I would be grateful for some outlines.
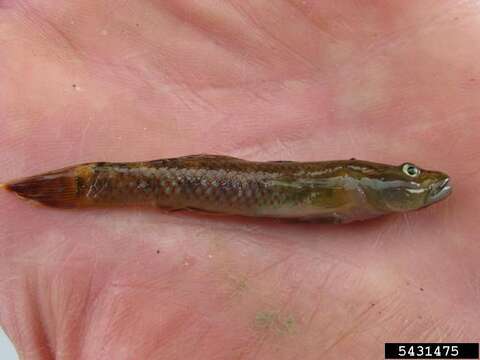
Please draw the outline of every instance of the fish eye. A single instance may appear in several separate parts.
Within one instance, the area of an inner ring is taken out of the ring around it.
[[[402,165],[402,171],[407,175],[411,177],[417,177],[420,173],[420,169],[418,168],[414,165],[409,163],[406,163]]]

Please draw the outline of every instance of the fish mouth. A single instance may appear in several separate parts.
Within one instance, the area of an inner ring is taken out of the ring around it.
[[[451,179],[447,178],[442,181],[435,183],[432,187],[429,193],[428,201],[428,205],[435,203],[442,200],[448,196],[452,191],[452,187],[450,183],[450,180]]]

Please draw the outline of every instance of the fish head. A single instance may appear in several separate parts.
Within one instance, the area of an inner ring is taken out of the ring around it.
[[[429,206],[442,200],[451,194],[452,188],[450,180],[448,175],[442,172],[423,169],[411,163],[405,163],[398,166],[375,166],[368,172],[364,174],[360,180],[361,185],[368,198],[369,202],[374,204],[376,208],[388,212],[402,212],[414,210]]]

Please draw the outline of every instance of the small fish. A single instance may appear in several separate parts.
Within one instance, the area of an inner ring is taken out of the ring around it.
[[[440,172],[425,170],[410,163],[395,166],[353,159],[349,160],[312,162],[277,161],[263,162],[249,161],[227,156],[202,154],[143,162],[121,163],[94,162],[70,167],[6,183],[1,186],[23,197],[52,207],[87,207],[148,206],[171,210],[195,210],[205,212],[258,217],[287,218],[308,221],[343,223],[372,218],[385,214],[410,211],[426,207],[446,198],[452,191],[448,175]]]

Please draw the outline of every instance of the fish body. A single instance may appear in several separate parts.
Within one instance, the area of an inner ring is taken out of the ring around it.
[[[408,163],[397,166],[352,159],[348,160],[312,162],[277,161],[263,162],[250,161],[226,156],[202,154],[143,162],[119,163],[96,162],[74,166],[10,182],[4,186],[22,197],[55,207],[91,207],[148,206],[171,210],[195,210],[205,212],[258,217],[288,218],[302,220],[341,223],[367,219],[390,213],[414,210],[430,205],[441,200],[451,193],[448,175],[440,172],[424,170]]]

